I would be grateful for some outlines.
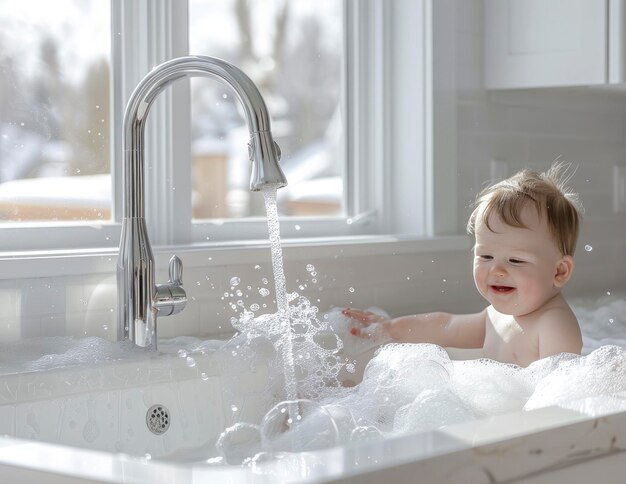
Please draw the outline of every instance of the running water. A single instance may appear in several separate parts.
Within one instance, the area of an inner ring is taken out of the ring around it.
[[[277,187],[265,187],[263,190],[271,251],[272,266],[275,282],[275,292],[278,312],[277,313],[282,331],[282,335],[278,343],[283,357],[287,400],[294,401],[298,398],[297,383],[295,372],[291,322],[290,323],[289,305],[286,288],[286,280],[284,272],[279,222],[277,211]],[[290,417],[295,420],[298,416],[298,409],[295,405],[290,411]]]

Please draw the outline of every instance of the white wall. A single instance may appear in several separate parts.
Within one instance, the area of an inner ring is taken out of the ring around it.
[[[574,277],[567,290],[568,294],[596,297],[606,292],[626,289],[626,213],[612,213],[612,178],[614,165],[626,165],[626,92],[595,89],[561,89],[508,92],[485,92],[483,88],[483,16],[481,0],[456,0],[456,47],[456,56],[457,115],[456,136],[458,159],[459,234],[464,232],[464,224],[476,192],[491,178],[493,169],[513,171],[522,166],[545,168],[558,156],[579,167],[571,185],[580,193],[586,212],[576,258],[577,266]],[[391,243],[382,245],[327,246],[318,250],[295,248],[286,249],[285,256],[288,290],[299,290],[323,311],[332,306],[364,307],[378,305],[395,315],[430,310],[475,311],[484,305],[474,288],[471,275],[470,239],[465,243],[433,244],[437,249],[423,251],[418,244],[409,242]],[[80,336],[87,334],[115,338],[115,256],[86,257],[81,263],[42,273],[41,277],[21,277],[18,272],[0,281],[0,342],[29,337],[70,334]],[[237,256],[222,251],[182,254],[183,261],[197,266],[184,272],[184,282],[191,301],[181,314],[159,320],[159,334],[165,337],[180,334],[207,334],[229,330],[229,318],[236,314],[229,306],[237,297],[222,298],[225,292],[232,293],[229,282],[232,276],[240,277],[245,305],[267,302],[257,294],[263,276],[271,280],[269,249],[251,249]],[[159,283],[166,280],[165,270],[169,253],[158,255]],[[313,284],[305,267],[312,263],[317,269],[317,283]],[[590,253],[584,250],[585,244],[594,247]]]

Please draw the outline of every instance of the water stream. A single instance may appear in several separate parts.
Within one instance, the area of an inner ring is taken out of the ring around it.
[[[286,280],[284,272],[283,256],[280,238],[280,229],[277,208],[277,187],[267,187],[263,189],[271,252],[271,256],[275,285],[275,290],[277,306],[277,313],[282,331],[282,336],[278,343],[281,349],[284,367],[286,392],[288,401],[295,401],[298,397],[297,382],[295,374],[295,369],[289,305],[286,288]],[[297,412],[297,408],[291,408],[290,415],[293,418],[298,416],[291,413]]]

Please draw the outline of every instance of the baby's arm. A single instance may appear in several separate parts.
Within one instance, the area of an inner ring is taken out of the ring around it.
[[[390,319],[385,318],[370,312],[354,309],[344,309],[342,313],[359,323],[353,327],[351,333],[357,336],[362,335],[359,325],[366,326],[376,323],[381,323],[384,331],[392,340],[400,342],[417,343],[433,343],[440,346],[462,348],[482,348],[485,336],[486,309],[479,313],[459,315],[439,312],[411,315]]]

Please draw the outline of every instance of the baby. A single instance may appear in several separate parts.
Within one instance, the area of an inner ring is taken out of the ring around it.
[[[576,318],[561,292],[572,275],[574,264],[573,256],[576,245],[582,208],[574,194],[566,193],[563,164],[556,164],[548,172],[540,174],[529,170],[524,170],[505,180],[485,189],[478,195],[475,208],[468,221],[467,231],[475,236],[473,274],[476,287],[490,305],[480,313],[458,315],[440,312],[411,315],[390,319],[365,311],[347,308],[341,312],[355,321],[351,331],[356,336],[367,337],[361,327],[382,322],[383,332],[396,342],[431,343],[446,347],[465,348],[482,348],[482,357],[524,366],[544,357],[564,352],[580,354],[582,343],[581,332]]]

